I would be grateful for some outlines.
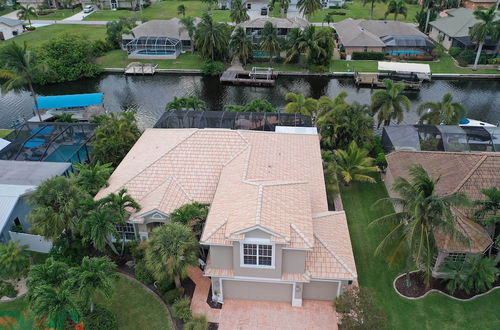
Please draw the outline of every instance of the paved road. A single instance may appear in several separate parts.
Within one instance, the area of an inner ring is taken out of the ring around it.
[[[88,13],[84,13],[83,10],[78,13],[69,17],[66,18],[62,21],[81,21],[87,16],[93,13],[93,12]]]
[[[106,25],[107,21],[89,21],[73,20],[69,20],[66,19],[62,20],[53,20],[55,21],[49,20],[32,20],[30,21],[34,24],[48,25],[55,24],[69,24],[90,25]]]

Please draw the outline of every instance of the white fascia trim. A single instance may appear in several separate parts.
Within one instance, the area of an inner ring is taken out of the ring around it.
[[[283,247],[282,250],[289,250],[306,251],[313,251],[313,249],[311,248],[297,248]],[[276,243],[279,244],[286,244],[284,243]]]
[[[356,281],[357,279],[357,277],[353,278],[337,278],[333,279],[323,278],[318,278],[312,277],[311,276],[310,281],[322,281],[326,282],[339,281]]]
[[[239,276],[235,276],[233,277],[222,277],[219,279],[226,280],[235,280],[253,282],[265,282],[269,283],[286,284],[292,284],[296,282],[290,281],[284,281],[278,278],[271,278],[251,277]]]
[[[200,245],[209,246],[209,247],[212,246],[221,246],[232,247],[233,245],[222,244],[208,243],[203,242],[199,242]]]
[[[159,213],[166,217],[166,219],[168,219],[169,215],[159,210],[155,209],[154,209],[152,210],[151,210],[142,214],[139,214],[134,217],[135,218],[141,218],[151,215],[149,214]]]

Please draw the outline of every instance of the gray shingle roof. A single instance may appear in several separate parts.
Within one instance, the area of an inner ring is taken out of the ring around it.
[[[0,160],[0,184],[5,185],[25,185],[36,186],[45,180],[55,176],[63,174],[71,165],[70,163],[58,162],[38,162],[22,161]]]
[[[0,17],[0,23],[2,23],[8,26],[14,27],[12,26],[22,25],[23,22],[19,20],[12,19],[3,17]]]
[[[430,25],[434,27],[445,34],[451,37],[461,37],[468,36],[470,28],[479,21],[473,15],[474,10],[466,8],[459,8],[451,10],[447,11],[448,17],[438,18],[437,20],[430,22]]]
[[[174,18],[167,20],[151,20],[144,23],[132,29],[133,35],[123,35],[123,39],[132,39],[142,37],[164,37],[177,38],[183,40],[189,40],[189,36],[186,30],[180,31],[182,25],[179,18]],[[195,24],[198,24],[200,20],[199,18],[195,18]]]

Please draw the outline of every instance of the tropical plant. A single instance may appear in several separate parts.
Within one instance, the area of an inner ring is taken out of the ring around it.
[[[358,147],[357,142],[352,141],[349,145],[347,150],[338,149],[334,151],[335,157],[335,163],[333,166],[336,172],[344,184],[347,186],[354,181],[376,183],[375,179],[369,174],[377,172],[377,167],[373,165],[374,160],[368,156],[368,151]]]
[[[498,269],[496,266],[496,261],[492,258],[488,258],[481,255],[469,255],[463,260],[456,260],[448,259],[440,266],[440,272],[443,273],[442,278],[447,280],[447,289],[453,294],[457,289],[464,290],[468,295],[473,290],[479,293],[485,292],[491,288],[498,277]]]
[[[385,90],[378,90],[373,93],[371,97],[371,108],[374,114],[377,114],[378,128],[382,123],[386,126],[390,125],[391,120],[395,120],[398,124],[403,120],[404,116],[403,109],[409,112],[410,106],[410,101],[407,96],[401,94],[405,87],[404,83],[395,83],[389,79],[384,79],[383,82],[386,88]]]
[[[295,29],[293,31],[292,36],[289,40],[289,48],[287,54],[286,63],[290,62],[304,53],[309,63],[317,62],[317,59],[324,59],[328,62],[331,57],[331,53],[329,57],[329,47],[333,47],[333,36],[330,29],[324,29],[316,30],[315,25],[309,25],[302,31]],[[324,43],[330,39],[331,43]]]
[[[289,102],[286,104],[284,111],[287,113],[299,114],[313,116],[314,119],[317,114],[318,110],[318,101],[312,98],[305,98],[303,94],[290,93],[285,94],[285,100]]]
[[[229,47],[232,53],[239,58],[239,60],[243,62],[243,65],[246,65],[248,59],[252,57],[252,46],[251,37],[247,35],[244,28],[240,26],[237,26],[234,31],[232,35],[229,43]]]
[[[28,202],[32,209],[28,217],[34,232],[39,234],[49,239],[55,240],[64,232],[72,236],[76,231],[78,222],[86,212],[81,205],[91,197],[86,193],[76,184],[75,180],[62,176],[58,176],[49,179],[40,184],[33,192],[28,195]]]
[[[278,111],[269,101],[262,99],[258,98],[253,100],[249,103],[243,106],[235,105],[228,105],[224,106],[224,111],[233,112],[270,112],[268,113],[278,112]]]
[[[268,8],[269,6],[271,11],[273,10],[270,8],[274,8],[274,7],[277,1],[280,7],[280,17],[286,17],[286,14],[290,4],[290,0],[270,0],[269,3]]]
[[[184,330],[208,330],[209,328],[209,324],[205,315],[200,315],[202,316],[195,316],[189,321],[184,325]]]
[[[41,62],[33,52],[27,49],[27,45],[26,41],[22,46],[14,42],[13,42],[0,49],[0,62],[2,65],[0,68],[0,80],[4,81],[1,87],[2,92],[5,93],[12,90],[21,89],[27,87],[33,97],[36,113],[41,123],[42,120],[38,105],[37,96],[33,87],[34,81],[38,75],[48,72],[49,69],[46,63]]]
[[[485,199],[474,201],[475,210],[474,214],[474,218],[486,226],[492,227],[491,232],[493,240],[496,236],[498,242],[500,242],[500,189],[496,187],[489,187],[491,188],[482,189],[481,191]],[[498,254],[500,257],[500,248],[498,248]]]
[[[22,246],[17,242],[10,240],[4,244],[0,244],[0,278],[5,279],[15,279],[25,275],[28,269],[30,262],[29,256],[26,251],[27,245]]]
[[[31,19],[31,17],[36,16],[34,17],[38,16],[34,7],[30,6],[25,6],[19,5],[17,14],[18,19],[23,20],[28,20],[30,26],[32,26]]]
[[[177,8],[177,14],[179,15],[183,15],[181,16],[185,17],[187,9],[187,8],[184,4],[180,4]]]
[[[121,238],[116,226],[124,222],[113,212],[108,208],[100,205],[90,212],[79,224],[79,231],[84,242],[91,242],[96,249],[102,252],[106,252],[106,245],[117,255],[120,254],[113,243],[113,239],[118,240]]]
[[[482,7],[478,10],[474,11],[474,17],[479,21],[471,27],[469,31],[469,35],[470,39],[478,44],[476,56],[473,67],[473,70],[477,70],[477,66],[485,41],[489,36],[493,41],[497,41],[500,37],[500,20],[496,20],[496,13],[495,6],[493,6],[487,10],[482,10]]]
[[[118,278],[118,274],[116,272],[116,265],[108,260],[107,258],[94,258],[84,257],[80,266],[70,269],[69,274],[69,287],[74,290],[87,306],[88,304],[91,314],[94,310],[94,299],[97,293],[99,293],[109,299],[113,291],[113,281]]]
[[[54,116],[54,122],[62,122],[73,123],[78,122],[78,119],[73,118],[73,115],[69,113],[62,113],[62,114]]]
[[[249,20],[250,18],[247,12],[247,8],[245,4],[244,4],[242,0],[233,0],[231,3],[230,17],[232,22],[236,24]]]
[[[196,202],[192,202],[194,203],[184,205],[171,212],[170,217],[171,221],[183,224],[189,226],[192,230],[195,235],[200,236],[207,217],[208,215],[209,205]]]
[[[70,290],[64,287],[60,288],[43,285],[39,285],[29,290],[29,307],[33,314],[40,319],[48,319],[55,329],[64,329],[67,325],[67,323],[71,321],[76,317],[77,321],[81,316],[80,311],[76,302],[73,298],[72,293]]]
[[[432,21],[435,21],[437,17],[437,11],[435,10],[425,10],[421,9],[416,13],[414,22],[415,21],[418,25],[418,29],[423,32],[426,28],[426,24],[427,24]],[[429,15],[429,21],[426,20]]]
[[[181,27],[179,29],[179,33],[183,32],[181,31],[185,31],[189,34],[188,35],[192,46],[193,44],[193,39],[196,29],[196,25],[195,20],[192,16],[188,16],[186,17],[182,17],[180,20]]]
[[[328,197],[338,194],[339,190],[337,177],[336,175],[334,166],[335,162],[335,156],[333,152],[329,151],[321,151],[322,159],[324,176],[326,189]]]
[[[177,110],[190,110],[199,111],[207,109],[207,104],[202,100],[196,96],[191,96],[175,97],[174,95],[174,99],[166,104],[165,109],[166,111]]]
[[[334,22],[334,18],[332,14],[331,13],[327,13],[324,17],[322,22],[327,24],[328,26],[329,24]]]
[[[429,21],[430,23],[432,13],[435,9],[439,9],[439,7],[440,3],[438,1],[434,0],[425,0],[423,1],[422,2],[422,11],[424,7],[425,8],[426,8],[425,18],[425,23],[423,31],[425,33],[427,33],[428,29]]]
[[[335,98],[331,98],[326,96],[321,96],[318,101],[318,117],[322,117],[327,115],[329,113],[333,112],[335,108],[341,105],[348,105],[348,104],[345,100],[348,96],[347,92],[343,91],[342,90]]]
[[[203,57],[212,59],[213,62],[218,57],[224,57],[224,52],[227,48],[229,38],[227,38],[224,24],[214,22],[212,17],[206,13],[202,17],[201,22],[197,26],[194,36],[195,43],[200,52]]]
[[[156,280],[161,280],[169,276],[173,278],[177,289],[182,289],[180,280],[187,276],[187,271],[188,267],[197,265],[198,260],[197,253],[197,242],[190,228],[179,223],[174,222],[170,222],[162,226],[156,228],[152,231],[146,251],[145,259],[147,268],[151,271]]]
[[[77,184],[86,192],[93,196],[103,187],[107,186],[107,181],[113,171],[112,163],[101,164],[98,160],[94,163],[88,164],[82,164],[78,163],[73,165],[73,168],[77,171],[76,180]]]
[[[186,297],[187,298],[182,298],[177,300],[172,306],[172,310],[175,317],[185,322],[189,321],[192,317],[192,313],[190,309],[190,303],[191,303],[190,299]]]
[[[140,136],[140,132],[136,120],[134,112],[130,111],[126,111],[121,113],[113,113],[108,116],[103,117],[101,122],[98,127],[94,130],[94,140],[91,142],[92,148],[91,156],[92,162],[99,162],[103,164],[111,163],[113,167],[118,166],[121,161],[132,147]]]
[[[468,239],[458,230],[455,224],[455,217],[452,211],[452,207],[467,204],[467,197],[461,193],[454,193],[439,197],[436,192],[436,187],[439,180],[431,178],[421,165],[414,165],[409,168],[410,180],[400,177],[395,180],[392,189],[399,197],[379,199],[375,204],[395,205],[396,211],[392,212],[373,221],[370,226],[392,224],[392,229],[376,248],[375,254],[380,255],[384,250],[393,249],[387,259],[390,265],[406,256],[407,285],[410,284],[409,272],[414,264],[423,272],[426,286],[430,285],[432,275],[433,259],[437,252],[436,243],[434,233],[439,231],[460,242],[468,243]]]
[[[398,15],[403,15],[406,19],[408,11],[405,0],[390,0],[387,6],[387,9],[385,13],[385,17],[386,19],[389,14],[394,14],[394,20],[398,21],[397,20]]]
[[[465,117],[467,111],[461,103],[453,102],[453,97],[449,92],[443,95],[442,101],[438,102],[426,102],[420,105],[417,109],[417,113],[420,117],[419,124],[437,125],[458,125],[461,119]]]
[[[271,22],[267,21],[264,25],[264,29],[263,27],[259,45],[260,49],[267,53],[269,57],[269,63],[272,63],[272,60],[275,55],[278,54],[281,48],[281,43],[278,34],[277,29],[273,26]]]
[[[298,0],[297,4],[297,8],[298,8],[300,13],[306,17],[310,17],[317,11],[322,9],[322,5],[320,1],[321,0]]]
[[[132,34],[133,36],[132,29],[136,26],[135,19],[122,17],[118,20],[106,23],[106,41],[110,44],[116,49],[120,48],[122,41],[122,34]]]
[[[369,3],[370,3],[370,14],[369,19],[372,20],[374,19],[374,12],[375,4],[378,3],[384,3],[387,1],[385,0],[363,0],[363,6],[364,6]]]

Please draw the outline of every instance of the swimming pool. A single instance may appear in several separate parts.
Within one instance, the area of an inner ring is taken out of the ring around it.
[[[389,51],[388,54],[391,55],[406,55],[413,54],[417,55],[422,53],[421,51],[407,50],[402,50],[398,51]]]
[[[268,57],[269,55],[269,53],[261,51],[253,51],[253,57]]]
[[[138,55],[156,55],[160,56],[171,55],[175,55],[175,51],[162,50],[154,51],[144,50],[140,50],[135,53]]]
[[[45,161],[54,162],[69,162],[74,163],[83,162],[88,159],[87,151],[90,153],[92,148],[88,145],[86,150],[84,146],[80,145],[61,145],[45,159]]]

